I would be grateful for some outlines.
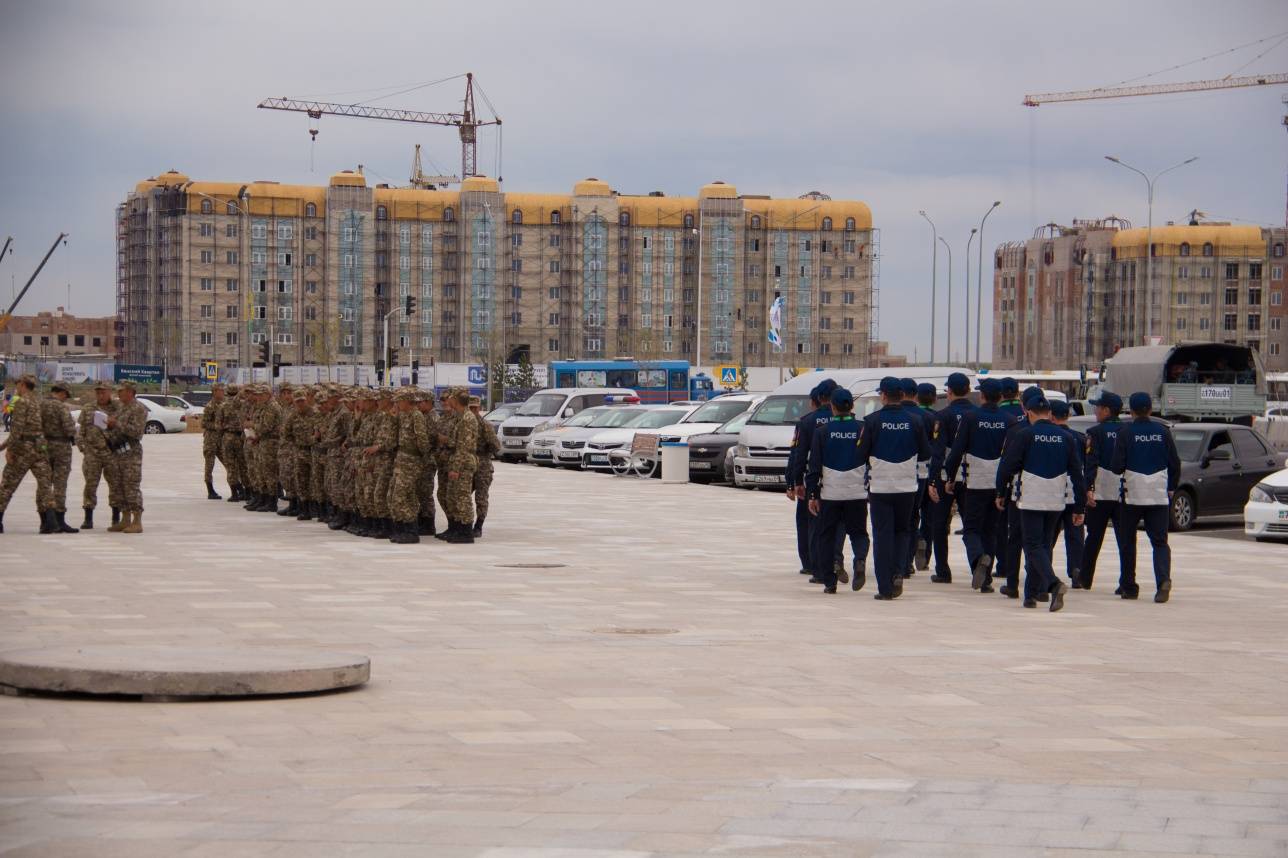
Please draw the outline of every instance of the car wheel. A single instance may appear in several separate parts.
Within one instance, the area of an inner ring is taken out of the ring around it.
[[[1169,507],[1169,527],[1171,531],[1182,532],[1191,529],[1196,517],[1196,510],[1193,496],[1187,489],[1181,489],[1174,492],[1173,498]]]
[[[148,421],[145,425],[144,433],[146,434],[153,435],[164,434],[165,430],[163,425],[159,422],[155,421]]]

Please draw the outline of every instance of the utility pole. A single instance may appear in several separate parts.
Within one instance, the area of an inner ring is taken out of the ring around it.
[[[975,363],[976,371],[981,367],[980,358],[981,321],[982,315],[982,272],[984,241],[984,225],[988,217],[995,209],[1001,205],[1001,201],[994,201],[992,205],[982,218],[979,230],[979,246],[978,251],[979,257],[977,273],[976,338]]]
[[[932,268],[930,334],[930,346],[929,363],[933,365],[935,358],[937,291],[937,254],[938,240],[937,227],[923,209],[918,213],[932,226]]]
[[[952,321],[951,317],[952,299],[952,289],[951,285],[952,275],[952,256],[951,247],[943,237],[939,237],[939,241],[943,243],[948,252],[948,263],[947,280],[948,284],[947,293],[947,320],[946,331],[947,335],[946,348],[946,362],[951,364],[953,359],[951,348]]]

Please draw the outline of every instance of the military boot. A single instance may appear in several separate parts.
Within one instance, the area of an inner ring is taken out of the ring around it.
[[[298,502],[294,496],[288,499],[288,505],[283,510],[278,510],[276,514],[280,516],[296,517],[299,513]]]
[[[327,525],[330,530],[344,530],[348,525],[349,517],[346,511],[337,508],[334,514]]]
[[[93,530],[93,508],[86,508],[83,510],[84,516],[80,529],[85,530]]]
[[[394,530],[389,539],[392,543],[399,544],[414,544],[419,543],[420,539],[415,522],[394,522]]]
[[[227,500],[227,502],[236,502],[246,500],[246,496],[243,491],[243,487],[238,484],[231,485],[231,492],[230,496]]]
[[[313,512],[314,504],[312,501],[304,500],[299,503],[296,518],[297,521],[309,521],[313,519]]]
[[[56,514],[55,510],[49,509],[39,513],[41,522],[39,530],[39,534],[51,534],[59,532]]]
[[[66,511],[59,511],[57,514],[57,518],[58,528],[57,532],[67,534],[74,534],[79,532],[79,530],[68,525],[65,519]]]
[[[435,535],[435,524],[433,518],[421,517],[418,520],[418,535],[425,536],[431,536]]]
[[[121,510],[117,507],[111,507],[111,524],[114,526],[119,525],[121,516]]]
[[[472,544],[474,540],[473,532],[469,523],[457,523],[457,530],[445,540],[450,544]]]
[[[485,515],[476,519],[473,525],[472,532],[472,536],[475,538],[479,538],[482,536],[483,526],[486,516]]]
[[[449,518],[447,520],[447,527],[441,532],[434,534],[435,538],[440,540],[447,541],[449,537],[456,530],[456,523]]]
[[[212,500],[219,500],[223,498],[215,491],[212,480],[207,480],[206,485],[208,493],[207,499]]]
[[[142,533],[143,529],[141,521],[141,511],[127,513],[130,517],[130,523],[122,529],[121,533],[134,534]]]
[[[273,493],[266,493],[263,499],[263,503],[257,511],[269,513],[277,513],[278,509],[277,505],[279,500]]]
[[[263,495],[252,491],[247,491],[243,499],[247,502],[242,506],[245,510],[254,512],[263,502]]]

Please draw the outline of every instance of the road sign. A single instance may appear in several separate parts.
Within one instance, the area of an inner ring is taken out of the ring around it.
[[[204,363],[204,376],[207,380],[212,381],[218,380],[219,374],[219,370],[218,363],[213,361],[209,361]]]
[[[739,387],[742,382],[741,372],[738,366],[734,365],[716,365],[714,369],[721,387],[728,388],[732,388]]]
[[[468,383],[471,385],[484,385],[487,381],[487,374],[486,367],[482,365],[470,365],[468,368]]]

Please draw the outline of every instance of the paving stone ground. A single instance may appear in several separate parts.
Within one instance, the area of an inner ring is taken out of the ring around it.
[[[30,697],[0,697],[0,852],[7,856],[443,856],[447,858],[643,858],[647,856],[1035,856],[1288,855],[1288,546],[1196,538],[1174,538],[1176,590],[1168,606],[1113,598],[1113,547],[1096,590],[1072,593],[1063,614],[1021,610],[1016,602],[971,592],[959,543],[952,548],[960,583],[940,587],[919,573],[896,603],[874,603],[869,591],[825,597],[797,575],[790,504],[780,495],[499,465],[485,540],[473,546],[392,546],[204,500],[196,435],[146,440],[144,535],[37,536],[29,484],[13,500],[0,541],[0,650],[71,644],[314,646],[369,654],[373,678],[362,690],[323,696],[228,702],[152,703]]]

